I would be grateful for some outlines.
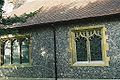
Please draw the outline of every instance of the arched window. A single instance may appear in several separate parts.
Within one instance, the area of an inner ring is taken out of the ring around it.
[[[11,41],[9,40],[7,40],[4,45],[4,64],[11,64]]]
[[[106,42],[107,37],[106,36],[106,28],[104,27],[97,26],[99,27],[89,26],[91,27],[87,27],[75,28],[71,30],[70,42],[70,46],[72,61],[71,61],[74,67],[75,66],[109,66],[109,57],[107,57],[107,55],[106,51],[108,50],[107,46],[108,46]]]
[[[20,62],[20,45],[18,41],[19,40],[14,40],[12,44],[12,63],[15,64],[19,64]]]
[[[22,41],[21,47],[21,51],[22,63],[29,63],[29,40],[30,39],[26,38]]]
[[[3,66],[1,65],[7,66],[5,65],[10,65],[14,66],[12,65],[18,66],[16,65],[20,66],[18,65],[23,64],[22,66],[24,65],[28,65],[30,62],[30,54],[29,52],[30,48],[29,50],[30,36],[28,35],[7,35],[3,36],[0,36],[0,48],[1,46],[0,53],[1,51],[0,56],[0,65]]]

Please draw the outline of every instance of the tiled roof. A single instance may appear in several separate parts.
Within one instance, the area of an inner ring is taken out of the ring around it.
[[[35,16],[28,19],[27,22],[17,25],[14,26],[23,26],[36,24],[47,23],[51,23],[59,21],[66,21],[70,20],[86,18],[93,17],[108,15],[120,13],[120,0],[41,0],[40,3],[41,2],[40,4],[36,2],[35,2],[38,7],[39,5],[40,10]],[[25,4],[24,6],[22,6],[18,9],[21,13],[22,8],[24,8]],[[29,7],[30,4],[31,8],[33,3],[29,3],[29,5],[26,5]],[[17,10],[13,12],[14,14]],[[35,5],[34,3],[34,8],[35,6]],[[40,1],[38,0],[38,2]],[[38,8],[37,6],[36,8]]]

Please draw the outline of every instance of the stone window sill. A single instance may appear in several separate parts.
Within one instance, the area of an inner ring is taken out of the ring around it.
[[[108,66],[110,65],[106,62],[102,61],[93,61],[89,62],[87,61],[83,61],[79,62],[80,61],[76,62],[71,66]]]
[[[29,64],[25,63],[23,64],[5,64],[1,66],[0,67],[1,68],[11,68],[24,67],[32,67],[32,65],[28,63]]]

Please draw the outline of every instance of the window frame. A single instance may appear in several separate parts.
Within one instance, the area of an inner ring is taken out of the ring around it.
[[[31,44],[32,46],[31,34],[9,34],[5,35],[1,35],[0,38],[0,46],[1,44],[2,39],[3,40],[7,40],[16,39],[29,37],[29,54],[28,52],[29,58],[29,63],[15,64],[2,64],[0,63],[0,69],[1,68],[10,68],[23,67],[32,67],[32,63],[33,61],[31,57],[32,55],[32,49]],[[0,61],[1,63],[2,61],[2,59],[1,58],[4,57],[4,55],[2,55],[1,46],[0,47],[0,57],[1,55],[0,59]],[[5,49],[3,47],[2,45],[2,49]]]
[[[80,26],[82,27],[77,27],[70,29],[70,54],[71,52],[70,64],[73,66],[109,66],[109,63],[110,57],[107,56],[108,47],[108,43],[105,41],[108,39],[108,35],[106,35],[106,32],[107,30],[104,25],[100,25],[96,26],[90,26],[84,27]],[[102,37],[101,41],[102,47],[101,45],[102,51],[102,60],[100,61],[89,61],[91,62],[85,61],[77,61],[76,45],[75,38],[75,32],[78,32],[82,30],[87,30],[85,29],[89,30],[87,29],[91,30],[96,29],[101,29],[101,37],[102,35],[101,39]]]

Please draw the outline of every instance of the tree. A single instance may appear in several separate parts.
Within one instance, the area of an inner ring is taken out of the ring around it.
[[[0,0],[0,20],[2,17],[2,7],[4,3],[4,0]]]
[[[22,23],[26,22],[26,20],[30,17],[34,16],[38,11],[38,10],[34,12],[30,12],[29,14],[24,13],[23,15],[19,16],[15,15],[12,17],[10,17],[10,16],[6,18],[2,17],[2,11],[3,13],[2,7],[4,4],[4,0],[1,0],[0,3],[0,24],[7,25],[11,25],[15,23]],[[20,6],[18,3],[17,6]]]

